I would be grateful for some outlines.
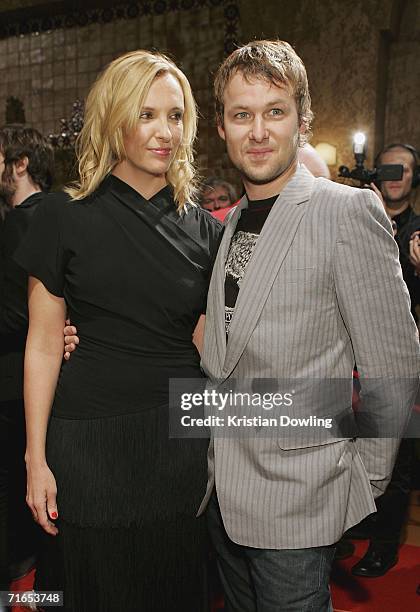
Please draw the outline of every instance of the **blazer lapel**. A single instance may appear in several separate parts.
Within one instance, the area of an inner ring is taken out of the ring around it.
[[[237,364],[245,348],[251,334],[257,323],[274,281],[293,240],[306,209],[303,204],[309,200],[313,186],[314,178],[304,167],[299,166],[294,176],[286,186],[274,204],[264,225],[246,269],[236,303],[234,315],[231,322],[225,360],[222,373],[223,377],[227,377]]]
[[[225,265],[232,236],[241,215],[242,209],[248,205],[246,197],[243,197],[238,204],[226,225],[223,236],[214,265],[209,289],[208,300],[208,305],[206,319],[206,329],[210,342],[212,336],[216,338],[217,352],[221,371],[225,360],[226,352],[225,309],[225,291],[224,287],[225,279]]]

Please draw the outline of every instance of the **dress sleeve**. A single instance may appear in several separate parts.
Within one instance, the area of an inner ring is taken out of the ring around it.
[[[225,226],[218,220],[210,216],[211,222],[208,229],[209,233],[209,248],[211,260],[211,270],[214,264],[221,241],[223,234]]]
[[[217,219],[213,217],[207,211],[203,211],[206,215],[209,246],[210,263],[207,276],[207,286],[205,300],[202,311],[202,315],[206,313],[207,305],[207,298],[211,275],[223,234],[224,230],[224,225]]]
[[[18,265],[25,269],[28,275],[39,279],[45,286],[49,292],[58,297],[63,297],[65,266],[65,253],[62,242],[62,219],[64,207],[66,203],[61,194],[51,194],[39,206],[31,223],[24,242],[15,253],[14,258]]]

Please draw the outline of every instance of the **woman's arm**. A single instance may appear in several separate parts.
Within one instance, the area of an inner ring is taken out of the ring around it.
[[[24,391],[27,443],[25,458],[27,470],[27,502],[36,521],[51,535],[56,535],[57,529],[48,518],[57,518],[56,495],[56,486],[55,479],[46,462],[45,448],[47,427],[63,355],[62,332],[66,315],[66,308],[64,300],[51,294],[39,280],[29,276],[28,294],[29,326],[25,355]]]

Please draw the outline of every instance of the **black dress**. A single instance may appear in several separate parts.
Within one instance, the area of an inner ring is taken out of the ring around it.
[[[58,484],[59,536],[46,536],[45,554],[38,566],[36,584],[38,590],[64,590],[64,610],[75,612],[123,611],[162,612],[174,610],[197,612],[205,609],[205,529],[202,520],[194,518],[206,486],[206,440],[168,439],[168,379],[201,377],[199,356],[190,338],[200,314],[204,312],[211,268],[221,236],[221,225],[205,211],[191,206],[179,216],[168,186],[148,201],[124,182],[110,174],[93,195],[81,201],[71,201],[62,194],[51,195],[36,214],[24,247],[18,251],[17,260],[29,273],[42,281],[51,294],[64,297],[72,323],[77,326],[80,344],[68,363],[62,364],[47,435],[47,460]]]

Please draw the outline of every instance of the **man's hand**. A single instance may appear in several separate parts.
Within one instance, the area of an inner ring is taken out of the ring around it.
[[[79,343],[79,338],[77,335],[77,328],[71,325],[71,322],[68,318],[66,321],[66,325],[64,329],[64,340],[65,346],[64,359],[69,361],[72,352],[76,349],[76,347]]]
[[[369,186],[372,191],[374,191],[380,200],[385,210],[386,210],[385,203],[381,192],[375,184],[376,183],[371,182]]]
[[[393,235],[395,237],[397,233],[397,228],[396,223],[390,216],[386,208],[385,202],[383,196],[381,192],[376,185],[372,182],[369,186],[372,191],[374,191],[380,200],[385,211],[390,220],[392,225]]]
[[[410,261],[414,267],[417,276],[420,276],[420,231],[415,231],[410,238],[409,247]]]

